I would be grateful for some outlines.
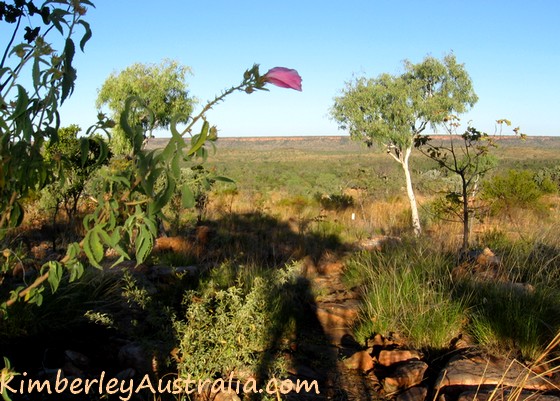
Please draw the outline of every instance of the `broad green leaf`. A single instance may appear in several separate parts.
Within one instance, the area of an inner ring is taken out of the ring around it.
[[[113,247],[112,238],[105,230],[100,229],[98,230],[100,239],[106,246]]]
[[[88,231],[84,239],[83,248],[90,263],[97,268],[101,268],[99,263],[103,257],[103,246],[100,240],[99,234],[95,228],[89,231]]]
[[[153,170],[152,170],[144,182],[144,187],[146,194],[150,194],[150,195],[154,193],[154,187],[157,180],[160,177],[161,173],[165,170],[162,168],[157,168]]]
[[[66,41],[64,51],[64,72],[62,82],[62,87],[60,104],[63,104],[66,98],[73,92],[74,88],[74,84],[76,77],[76,70],[72,66],[72,62],[74,57],[75,51],[75,47],[74,43],[71,38],[67,38]]]
[[[119,183],[128,188],[131,186],[130,180],[127,178],[122,176],[110,175],[111,176],[106,176],[107,179],[116,183]]]
[[[117,244],[121,241],[122,237],[120,231],[120,230],[116,229],[118,230],[114,230],[111,235],[111,243],[113,244]]]
[[[83,53],[85,46],[85,45],[89,40],[92,36],[92,32],[90,28],[90,24],[85,21],[81,20],[77,22],[82,25],[85,29],[85,33],[80,41],[80,48]]]
[[[10,213],[9,220],[9,224],[11,227],[15,227],[19,226],[23,219],[24,215],[24,211],[19,202],[16,201],[13,205]]]
[[[223,176],[215,176],[214,175],[213,180],[218,181],[235,184],[236,183],[233,179]]]
[[[180,159],[180,155],[177,151],[173,156],[172,160],[171,161],[171,172],[175,180],[179,180],[181,176]]]
[[[33,64],[32,71],[33,85],[35,89],[39,88],[40,84],[40,75],[41,73],[39,60],[41,59],[39,57],[35,57]]]
[[[153,237],[157,236],[157,227],[156,222],[155,220],[151,218],[145,217],[143,221],[145,225],[148,229],[150,233],[151,233]]]
[[[43,301],[43,296],[39,290],[40,289],[33,289],[29,294],[30,296],[28,302],[36,304],[37,306],[41,306]]]
[[[177,124],[182,121],[186,121],[190,115],[178,113],[173,116],[170,123],[170,129],[172,136],[173,139],[178,141],[184,137],[181,134],[177,129]]]
[[[53,294],[57,290],[62,279],[63,273],[63,267],[61,263],[55,261],[51,261],[47,263],[49,268],[49,272],[48,281],[51,287]]]
[[[196,202],[195,197],[188,183],[184,183],[181,189],[182,201],[182,207],[185,208],[192,208],[195,206]]]
[[[136,261],[138,264],[143,262],[152,250],[154,238],[149,230],[147,230],[144,226],[140,226],[139,232],[136,241]]]
[[[49,16],[49,20],[61,34],[64,34],[63,28],[61,22],[62,21],[63,21],[65,16],[69,14],[69,12],[59,8],[53,8]]]
[[[80,138],[80,142],[81,162],[81,167],[84,167],[87,163],[90,145],[89,140],[88,138]]]
[[[150,214],[154,214],[158,213],[164,206],[168,204],[171,198],[176,187],[175,181],[168,173],[167,178],[167,184],[164,189],[157,194],[154,199],[154,202],[150,204],[151,208],[150,209]]]
[[[83,275],[84,269],[83,265],[81,262],[77,261],[75,263],[67,264],[67,268],[70,274],[69,281],[70,282],[72,282],[79,278]]]
[[[190,156],[195,154],[204,144],[207,138],[209,130],[209,123],[206,121],[204,121],[202,129],[200,134],[194,136],[192,140],[192,144],[191,149],[187,152],[187,156]]]
[[[18,91],[17,101],[16,106],[12,114],[12,119],[15,120],[19,118],[23,113],[25,113],[29,105],[29,98],[27,92],[23,86],[19,85],[17,85]]]
[[[78,243],[74,242],[69,245],[67,249],[67,253],[66,254],[70,261],[76,258],[79,254],[81,250],[80,246]]]

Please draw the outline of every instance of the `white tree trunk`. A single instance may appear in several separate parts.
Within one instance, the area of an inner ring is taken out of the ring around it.
[[[417,204],[412,184],[412,181],[409,166],[409,158],[412,151],[412,146],[406,149],[404,156],[401,161],[401,164],[403,168],[406,180],[406,187],[411,209],[412,225],[416,236],[420,235],[422,231],[418,211]]]

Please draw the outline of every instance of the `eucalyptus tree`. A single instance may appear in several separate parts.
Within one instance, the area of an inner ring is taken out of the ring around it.
[[[421,234],[421,226],[416,199],[413,188],[409,162],[416,138],[430,125],[435,127],[444,122],[449,115],[463,113],[475,104],[478,99],[473,89],[472,82],[463,64],[458,63],[454,55],[450,54],[439,60],[433,57],[427,57],[420,63],[414,64],[409,61],[404,62],[405,71],[401,75],[382,74],[375,78],[359,77],[347,83],[339,96],[335,97],[331,111],[331,115],[341,129],[348,130],[353,139],[364,142],[369,146],[376,144],[384,147],[387,153],[402,166],[405,178],[407,194],[410,202],[413,229],[416,235]]]
[[[160,128],[168,128],[171,122],[172,117],[180,116],[177,122],[186,123],[193,109],[194,99],[189,96],[185,79],[190,72],[190,68],[172,60],[166,59],[158,64],[151,64],[135,63],[121,71],[112,73],[105,81],[99,91],[96,103],[97,108],[107,107],[112,111],[114,120],[118,121],[124,110],[127,99],[134,97],[138,99],[140,104],[144,105],[148,108],[138,107],[129,110],[128,116],[131,120],[130,124],[140,123],[147,136],[151,135],[152,130]],[[113,129],[111,144],[112,150],[117,154],[127,154],[131,152],[133,146],[127,138],[121,126],[117,124]]]

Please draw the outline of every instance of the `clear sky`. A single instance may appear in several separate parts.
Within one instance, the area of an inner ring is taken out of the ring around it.
[[[404,59],[419,63],[427,54],[440,58],[451,51],[464,64],[472,79],[480,101],[462,119],[490,133],[494,132],[494,120],[508,117],[528,135],[560,135],[560,129],[560,1],[554,0],[462,0],[362,0],[285,0],[281,1],[229,0],[93,0],[97,7],[88,11],[87,17],[94,34],[83,53],[77,52],[75,60],[78,71],[78,81],[73,97],[62,107],[62,125],[76,123],[85,128],[96,121],[95,101],[98,90],[110,73],[121,70],[134,62],[157,63],[167,57],[191,67],[194,74],[188,78],[189,90],[202,102],[212,98],[222,90],[241,81],[243,72],[255,63],[260,64],[262,73],[275,66],[296,68],[303,79],[303,91],[299,92],[270,86],[270,92],[233,95],[209,113],[209,121],[218,126],[221,136],[326,135],[344,135],[328,115],[333,99],[353,76],[374,77],[385,72],[400,75]]]

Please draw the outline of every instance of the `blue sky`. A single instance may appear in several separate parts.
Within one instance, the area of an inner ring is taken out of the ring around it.
[[[194,74],[188,78],[189,90],[202,102],[212,98],[222,90],[240,82],[244,71],[255,63],[260,64],[262,73],[275,66],[295,67],[303,78],[303,91],[299,92],[270,86],[270,92],[233,95],[209,113],[209,121],[218,126],[221,136],[326,135],[345,135],[327,115],[334,98],[352,76],[374,77],[385,72],[396,74],[403,72],[402,60],[419,62],[428,54],[439,58],[452,51],[471,76],[479,101],[469,113],[461,117],[464,122],[471,120],[476,127],[493,133],[495,119],[507,118],[529,135],[560,135],[560,123],[556,117],[560,110],[560,2],[554,0],[510,1],[360,0],[331,1],[289,0],[269,2],[220,0],[195,1],[177,0],[97,0],[95,9],[88,10],[87,20],[92,24],[93,36],[83,53],[76,53],[78,80],[74,95],[61,109],[63,125],[76,123],[85,128],[94,122],[96,117],[95,100],[98,90],[110,73],[121,70],[134,62],[157,63],[167,57],[191,67]]]

